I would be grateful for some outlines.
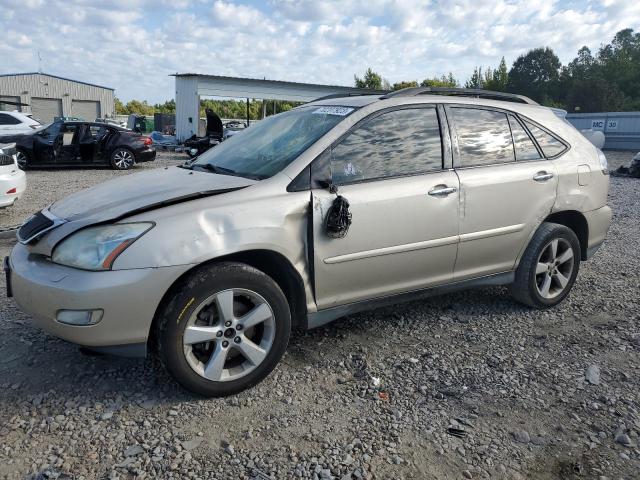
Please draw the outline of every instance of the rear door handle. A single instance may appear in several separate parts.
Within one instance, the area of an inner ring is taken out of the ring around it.
[[[441,197],[448,196],[448,195],[457,191],[457,187],[449,187],[445,185],[437,185],[427,193],[431,196]]]
[[[544,182],[549,180],[554,177],[553,173],[549,173],[545,171],[540,171],[533,176],[533,180],[537,182]]]

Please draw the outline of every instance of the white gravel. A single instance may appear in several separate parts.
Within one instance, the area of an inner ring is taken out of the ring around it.
[[[153,361],[83,356],[76,347],[41,332],[4,295],[4,283],[0,283],[0,478],[216,478],[414,479],[433,478],[602,478],[637,478],[640,469],[640,250],[640,179],[611,178],[610,204],[615,213],[608,239],[593,259],[583,264],[574,289],[563,305],[547,311],[533,311],[512,301],[504,288],[488,288],[449,295],[352,316],[315,331],[294,334],[282,363],[262,384],[233,398],[209,400],[195,399],[176,386]],[[0,240],[0,255],[7,255],[12,245],[10,240]]]

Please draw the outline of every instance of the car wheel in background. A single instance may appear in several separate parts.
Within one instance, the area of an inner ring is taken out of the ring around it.
[[[558,304],[569,294],[578,273],[581,255],[580,244],[576,235],[572,230],[562,225],[544,222],[538,229],[531,240],[524,254],[516,271],[515,280],[511,287],[511,292],[515,299],[529,306],[540,309],[548,308]]]
[[[116,148],[111,155],[111,164],[114,169],[121,170],[127,170],[133,167],[135,163],[135,159],[134,155],[132,151],[126,148]]]
[[[30,156],[28,152],[20,148],[19,147],[16,151],[16,158],[19,168],[23,170],[27,169],[29,164]]]
[[[291,328],[290,310],[285,296],[277,284],[268,276],[255,268],[239,263],[220,263],[199,268],[178,284],[172,291],[170,300],[160,312],[157,335],[158,353],[163,364],[170,374],[183,386],[191,391],[207,397],[225,396],[237,393],[257,384],[273,370],[286,350]]]

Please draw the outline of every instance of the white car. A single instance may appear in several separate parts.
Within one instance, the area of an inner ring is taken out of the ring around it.
[[[0,143],[0,208],[13,205],[16,200],[21,197],[26,188],[26,177],[25,172],[19,169],[17,162],[15,144],[4,144]]]
[[[42,126],[38,121],[34,119],[29,115],[15,111],[0,111],[0,136],[7,134],[27,133]]]

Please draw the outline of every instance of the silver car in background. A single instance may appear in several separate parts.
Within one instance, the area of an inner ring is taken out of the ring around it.
[[[155,351],[171,374],[186,388],[206,396],[229,395],[256,384],[271,372],[285,351],[291,328],[312,328],[357,311],[464,288],[487,285],[509,285],[516,300],[535,308],[550,308],[565,299],[575,281],[581,261],[589,259],[603,242],[612,217],[607,202],[609,179],[605,156],[576,130],[549,110],[524,97],[493,92],[417,88],[376,96],[326,98],[268,118],[181,167],[154,170],[112,180],[70,196],[35,214],[18,231],[19,242],[5,263],[10,289],[20,307],[42,328],[62,338],[98,350],[130,355]]]

